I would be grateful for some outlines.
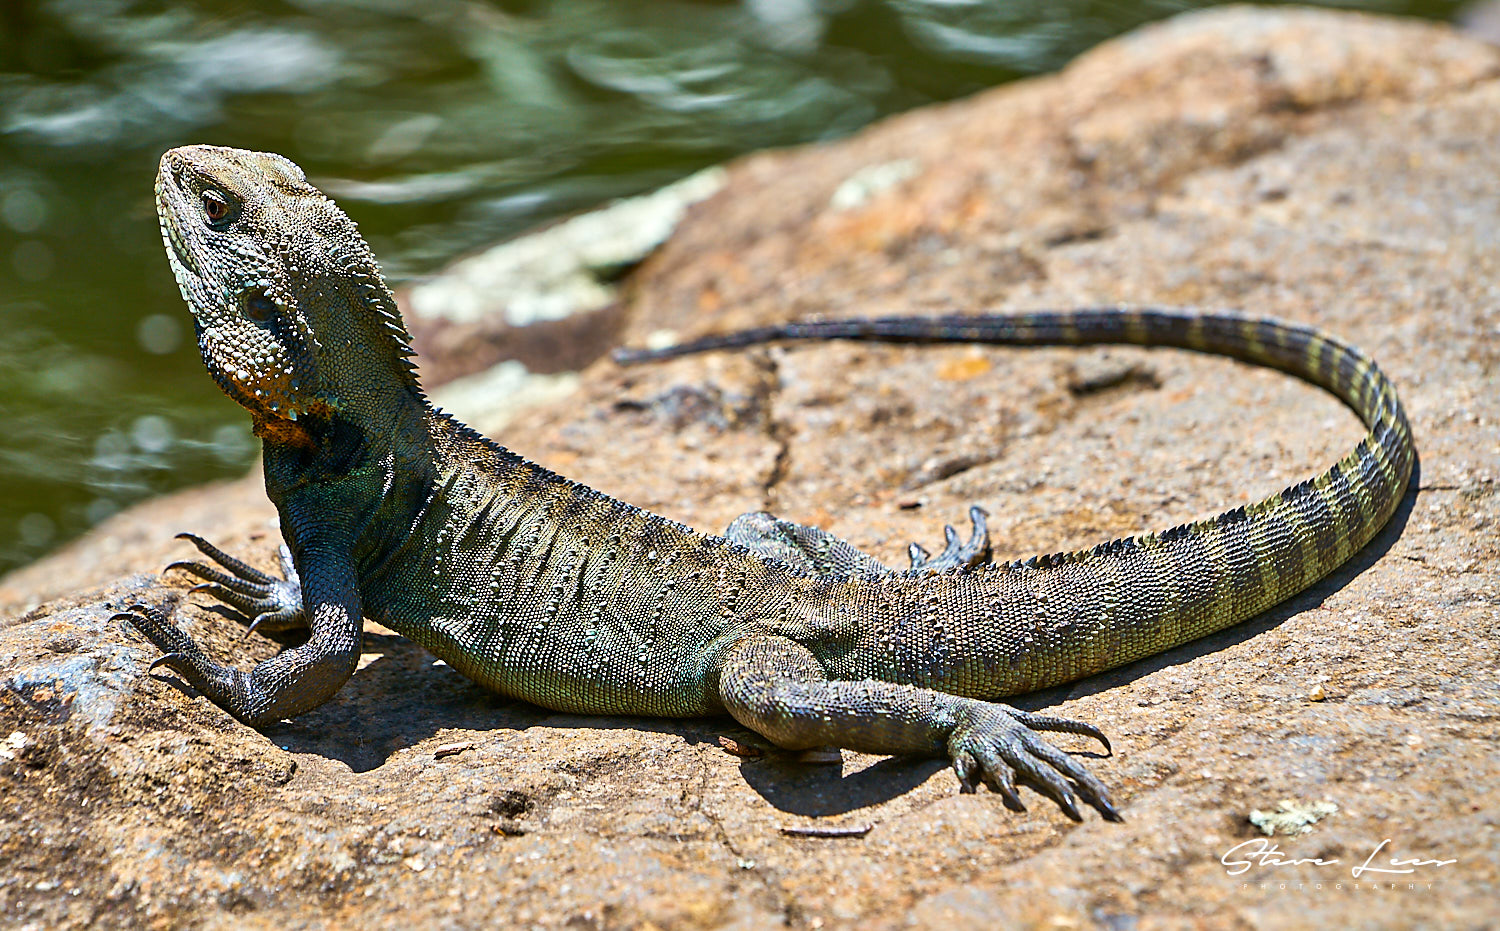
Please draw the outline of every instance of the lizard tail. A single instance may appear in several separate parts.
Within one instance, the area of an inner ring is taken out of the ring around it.
[[[982,619],[983,636],[954,643],[951,629],[914,605],[878,624],[902,629],[901,656],[886,658],[897,668],[864,670],[958,693],[998,697],[1070,681],[1171,648],[1252,617],[1314,584],[1368,543],[1391,517],[1404,493],[1416,458],[1410,428],[1392,383],[1366,353],[1312,328],[1229,314],[1195,314],[1155,309],[1092,308],[998,316],[895,317],[794,323],[713,336],[664,349],[617,352],[616,358],[627,363],[778,340],[843,339],[890,342],[1032,345],[1132,344],[1192,349],[1282,370],[1328,390],[1355,411],[1368,430],[1352,450],[1323,473],[1263,499],[1207,519],[1074,552],[1052,554],[928,580],[923,591],[951,605],[971,605]]]

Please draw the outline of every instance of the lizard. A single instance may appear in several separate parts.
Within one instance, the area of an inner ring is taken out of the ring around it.
[[[1255,616],[1312,585],[1372,540],[1402,499],[1416,457],[1411,431],[1393,385],[1366,353],[1310,327],[1236,314],[1110,307],[1009,314],[827,320],[773,326],[652,351],[624,351],[623,363],[773,340],[832,339],[1011,345],[1120,343],[1197,349],[1285,371],[1329,390],[1359,414],[1367,431],[1350,453],[1313,478],[1211,518],[1067,552],[992,563],[984,512],[971,508],[973,533],[966,541],[950,526],[936,556],[912,544],[910,568],[894,569],[831,533],[756,511],[735,520],[723,536],[704,534],[564,478],[488,439],[431,405],[419,382],[407,329],[372,252],[349,217],[282,155],[191,145],[164,153],[154,190],[166,255],[192,317],[204,366],[227,395],[248,410],[263,447],[264,483],[282,526],[282,578],[250,566],[199,537],[183,533],[208,560],[172,563],[261,630],[301,631],[306,640],[244,670],[216,662],[161,608],[139,602],[117,615],[163,652],[149,668],[166,667],[240,721],[263,728],[328,702],[357,669],[365,617],[406,636],[487,689],[562,712],[680,717],[726,714],[781,748],[815,754],[836,748],[947,759],[966,793],[985,785],[1012,811],[1026,810],[1018,786],[1030,787],[1081,821],[1080,799],[1109,821],[1122,819],[1104,784],[1079,761],[1040,736],[1053,731],[1090,737],[1113,753],[1105,733],[1089,723],[1015,708],[998,699],[1080,679],[1172,648]]]

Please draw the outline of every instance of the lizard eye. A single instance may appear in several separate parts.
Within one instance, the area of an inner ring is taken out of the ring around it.
[[[258,324],[263,324],[272,320],[276,312],[276,305],[263,291],[252,291],[246,297],[244,303],[244,314],[250,320]]]
[[[221,229],[226,225],[231,213],[231,206],[227,197],[220,191],[209,189],[202,192],[200,197],[205,216],[210,226],[216,229]]]

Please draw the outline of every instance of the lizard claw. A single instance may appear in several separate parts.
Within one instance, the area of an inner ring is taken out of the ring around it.
[[[1104,738],[1094,726],[1071,720],[1038,715],[994,703],[975,702],[960,716],[960,722],[949,737],[948,749],[963,792],[973,792],[976,778],[1002,797],[1006,807],[1014,811],[1026,810],[1016,789],[1017,784],[1025,784],[1053,800],[1071,820],[1083,820],[1076,800],[1080,798],[1111,822],[1124,820],[1109,800],[1107,788],[1074,758],[1036,736],[1038,731],[1059,731]]]
[[[147,674],[162,666],[166,666],[170,669],[175,668],[172,664],[186,661],[187,657],[180,653],[165,653],[155,659],[147,666]]]
[[[248,636],[264,624],[267,630],[282,630],[292,627],[300,626],[296,616],[299,611],[285,607],[276,611],[260,613],[249,623],[244,636]]]

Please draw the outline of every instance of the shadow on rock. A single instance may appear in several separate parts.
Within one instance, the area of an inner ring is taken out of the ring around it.
[[[314,754],[344,763],[357,774],[381,767],[394,754],[447,731],[457,740],[470,732],[521,731],[537,726],[599,730],[629,730],[680,735],[688,745],[713,741],[724,724],[720,721],[571,715],[501,696],[476,685],[414,643],[396,635],[366,633],[363,666],[331,701],[305,714],[264,731],[267,738],[290,752]]]
[[[799,763],[785,756],[774,754],[765,758],[741,762],[740,770],[747,784],[772,806],[786,813],[807,816],[837,815],[879,804],[905,794],[920,785],[948,764],[943,760],[902,757],[885,758],[862,770],[845,775],[837,766]]]

